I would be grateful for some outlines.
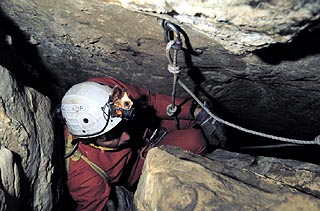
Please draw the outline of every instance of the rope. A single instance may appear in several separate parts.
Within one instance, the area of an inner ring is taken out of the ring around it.
[[[165,41],[168,42],[166,48],[166,52],[167,58],[169,62],[168,67],[168,71],[172,73],[174,77],[173,79],[172,102],[172,104],[167,107],[167,116],[173,116],[178,108],[175,105],[176,84],[179,83],[192,97],[211,117],[205,121],[209,121],[212,117],[216,121],[247,133],[264,137],[280,141],[293,143],[296,144],[316,144],[320,145],[320,134],[312,141],[285,138],[283,137],[271,135],[265,133],[259,132],[244,128],[224,120],[216,116],[190,91],[186,85],[179,80],[178,75],[181,71],[179,66],[177,64],[177,49],[181,48],[181,44],[180,34],[178,28],[173,24],[169,22],[165,22],[163,19],[162,24],[165,31]],[[176,36],[176,40],[169,41],[167,34],[169,30],[173,30]],[[174,49],[174,58],[172,59],[170,52],[171,49]],[[173,47],[175,44],[179,44],[180,48]]]
[[[177,42],[174,40],[169,41],[166,48],[166,52],[167,58],[169,62],[168,67],[168,71],[172,73],[173,75],[173,82],[172,95],[171,93],[172,98],[172,102],[167,108],[167,115],[169,116],[173,116],[177,110],[177,108],[175,104],[175,96],[177,83],[178,79],[178,75],[180,72],[180,68],[177,64],[177,55],[178,53],[176,49],[174,49],[174,51],[173,60],[171,57],[170,51],[172,48],[172,46]]]
[[[221,123],[229,126],[242,131],[248,133],[259,136],[280,141],[292,143],[297,144],[306,144],[304,145],[312,144],[316,144],[320,145],[320,135],[319,135],[312,141],[303,140],[293,139],[277,136],[272,135],[244,128],[224,120],[220,118],[215,115],[198,99],[191,90],[189,90],[187,86],[180,80],[178,80],[178,82],[181,86],[182,88],[186,90],[197,103],[213,118],[217,121]]]
[[[277,148],[286,147],[300,147],[304,145],[300,145],[289,143],[287,144],[279,144],[273,145],[257,146],[252,146],[244,147],[240,147],[240,149],[265,149]]]

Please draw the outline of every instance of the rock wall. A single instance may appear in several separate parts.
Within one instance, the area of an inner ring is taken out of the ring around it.
[[[162,211],[181,210],[211,210],[306,210],[304,211],[317,210],[320,208],[319,192],[320,188],[318,179],[320,171],[319,166],[311,166],[309,169],[307,164],[299,168],[293,168],[282,160],[275,160],[263,163],[269,165],[262,165],[257,162],[252,162],[252,156],[241,155],[240,163],[250,165],[249,169],[238,166],[234,166],[235,162],[224,162],[229,158],[238,159],[239,155],[223,151],[219,151],[214,155],[210,155],[212,160],[186,152],[176,148],[161,146],[162,147],[152,149],[147,156],[142,175],[138,185],[138,190],[135,195],[135,202],[137,209],[141,211],[154,210]],[[263,169],[276,164],[286,166],[286,168],[296,172],[296,174],[286,174],[287,181],[281,181],[283,178],[283,169],[279,168],[273,173],[273,177],[268,174],[259,172],[255,169]],[[307,184],[311,180],[313,184],[311,190],[301,184]],[[304,190],[310,190],[308,195]]]
[[[8,70],[0,66],[0,129],[0,161],[1,183],[0,188],[4,194],[5,198],[4,202],[8,202],[6,210],[50,210],[53,205],[54,199],[53,195],[56,190],[52,190],[52,176],[54,172],[52,161],[54,142],[54,134],[50,111],[51,106],[48,98],[40,94],[32,88],[25,87],[14,79]]]
[[[0,56],[1,64],[11,70],[17,76],[24,74],[20,79],[51,98],[53,102],[57,105],[66,89],[74,84],[92,77],[111,76],[133,84],[143,86],[164,93],[171,94],[172,76],[167,70],[168,62],[165,53],[163,30],[157,18],[161,17],[178,24],[183,33],[183,50],[178,53],[178,63],[182,69],[181,78],[198,96],[214,105],[214,111],[227,120],[247,128],[275,135],[299,139],[312,140],[319,134],[319,76],[318,72],[320,49],[318,39],[320,31],[317,27],[319,22],[319,1],[233,1],[206,1],[202,2],[184,1],[177,3],[169,1],[162,4],[147,3],[143,4],[139,1],[121,1],[123,5],[132,10],[115,5],[118,1],[49,1],[45,0],[29,2],[23,1],[11,1],[1,0],[1,26],[4,35],[3,42],[11,41],[4,48],[13,51],[21,68],[13,68],[6,53]],[[206,24],[212,24],[217,28],[209,33],[218,34],[213,37],[203,32],[204,28],[202,23],[197,27],[197,20],[191,23],[178,20],[179,15],[201,20]],[[235,137],[243,136],[242,141],[244,145],[250,144],[255,137],[240,133]],[[190,96],[179,86],[176,95],[186,97]],[[140,10],[169,12],[166,15],[152,12],[142,12]],[[180,5],[194,5],[193,9],[187,9]],[[245,41],[255,40],[261,44],[250,44]],[[233,51],[243,51],[252,52],[240,55]],[[180,14],[169,13],[174,10]],[[265,143],[274,143],[267,139]],[[133,11],[133,7],[140,11]]]
[[[142,11],[170,14],[180,22],[189,24],[220,43],[231,52],[239,54],[246,52],[251,52],[258,49],[263,48],[275,43],[284,43],[289,42],[302,30],[307,27],[320,18],[320,1],[288,0],[273,0],[269,1],[251,0],[240,0],[230,1],[208,0],[204,1],[196,0],[184,0],[180,1],[168,0],[155,0],[151,1],[141,0],[116,0],[114,1],[107,1],[119,4],[134,11]]]
[[[201,1],[123,1],[43,0],[35,1],[1,0],[0,5],[0,141],[1,147],[0,162],[10,163],[12,155],[14,163],[11,168],[5,165],[1,165],[0,209],[15,209],[22,206],[24,210],[50,210],[59,197],[55,198],[56,188],[59,182],[62,165],[61,156],[55,157],[63,149],[54,149],[53,127],[50,112],[51,108],[50,99],[55,108],[67,88],[74,84],[92,77],[112,76],[132,84],[143,86],[164,93],[171,94],[172,76],[167,69],[168,62],[166,57],[163,31],[158,18],[163,18],[171,21],[179,26],[182,34],[183,48],[178,55],[178,62],[182,69],[180,77],[198,96],[212,103],[214,111],[225,119],[251,129],[287,137],[310,140],[319,135],[320,121],[319,81],[320,49],[318,38],[320,34],[319,19],[319,1]],[[279,176],[271,171],[262,175],[263,185],[268,179],[280,181],[285,187],[267,183],[273,188],[282,190],[271,193],[252,188],[246,182],[234,186],[240,195],[248,196],[240,189],[250,190],[275,202],[274,208],[287,207],[291,196],[297,202],[301,200],[309,201],[311,211],[315,204],[313,198],[318,192],[318,180],[314,179],[299,183],[310,196],[301,195],[300,190],[286,175]],[[294,149],[289,147],[290,151],[286,148],[266,148],[255,152],[260,155],[270,152],[274,157],[293,157],[318,163],[318,146],[301,146]],[[190,208],[198,206],[194,199],[196,191],[176,185],[178,191],[185,193],[186,202],[174,201],[166,206]],[[237,146],[250,145],[254,137],[245,135],[229,128],[233,133],[231,140]],[[222,187],[221,181],[227,181],[230,186],[235,181],[225,176],[226,172],[214,173],[213,180]],[[224,199],[230,208],[240,206],[235,199],[236,195],[230,191]],[[268,164],[275,169],[285,169],[285,173],[292,173],[292,168]],[[182,88],[178,87],[178,96],[189,96]],[[11,186],[5,185],[12,182],[7,175],[15,175],[15,183]],[[266,202],[257,200],[256,208],[266,206]],[[257,139],[263,144],[280,143]],[[240,174],[259,181],[251,174]],[[313,178],[313,173],[307,172],[307,178]],[[227,167],[216,162],[214,167]],[[192,168],[204,170],[193,163]],[[168,188],[166,182],[162,181],[164,189]],[[180,182],[174,176],[171,181]],[[302,179],[305,171],[299,172]],[[299,194],[293,194],[294,189],[298,190]],[[206,190],[201,190],[200,194],[206,194]],[[20,203],[11,204],[12,199]],[[211,199],[219,204],[217,198]],[[153,202],[150,207],[158,206]],[[234,160],[234,165],[240,161]],[[140,191],[140,201],[143,195]],[[180,159],[173,159],[179,163]]]
[[[1,201],[0,210],[19,210],[21,205],[21,199],[20,201],[21,193],[21,189],[20,184],[21,186],[20,176],[17,162],[15,161],[13,157],[14,157],[12,152],[4,147],[5,146],[1,146],[0,149],[0,172],[1,178],[0,183]]]

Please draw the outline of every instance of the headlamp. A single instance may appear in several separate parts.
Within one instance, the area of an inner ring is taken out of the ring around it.
[[[112,117],[121,117],[122,119],[129,120],[133,119],[135,111],[135,109],[133,107],[133,103],[131,99],[130,99],[127,91],[122,89],[117,86],[115,86],[110,93],[109,102],[110,113]]]

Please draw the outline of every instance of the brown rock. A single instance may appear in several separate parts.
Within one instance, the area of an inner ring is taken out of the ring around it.
[[[224,210],[318,210],[320,206],[319,198],[309,195],[294,188],[286,184],[255,173],[244,169],[239,169],[217,161],[211,161],[206,158],[188,153],[177,148],[165,147],[153,148],[148,154],[141,178],[139,182],[138,189],[135,195],[135,202],[138,210]]]

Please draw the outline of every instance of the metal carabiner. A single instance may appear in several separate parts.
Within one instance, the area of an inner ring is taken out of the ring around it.
[[[173,46],[172,44],[172,48],[176,50],[181,50],[182,48],[182,42],[180,34],[180,31],[177,26],[170,22],[163,19],[161,24],[164,30],[164,39],[166,43],[169,43],[172,39],[174,35],[174,40],[175,42]]]

